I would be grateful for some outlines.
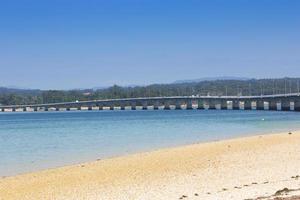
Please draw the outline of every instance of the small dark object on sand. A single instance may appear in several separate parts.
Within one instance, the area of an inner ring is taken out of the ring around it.
[[[273,195],[278,196],[279,196],[283,194],[288,193],[290,190],[288,188],[284,188],[284,189],[276,191],[277,192]]]
[[[186,195],[182,195],[179,199],[187,198],[187,196]]]
[[[81,167],[85,167],[85,165],[81,165]]]
[[[298,175],[290,177],[293,179],[297,179],[296,180],[300,178],[300,176]]]
[[[224,191],[227,191],[227,189],[225,188],[221,189]]]
[[[254,182],[251,184],[255,185],[258,183]]]
[[[209,195],[212,193],[208,192],[206,193]]]
[[[196,196],[199,196],[198,193],[193,194]]]
[[[290,135],[293,133],[291,132],[287,133]]]

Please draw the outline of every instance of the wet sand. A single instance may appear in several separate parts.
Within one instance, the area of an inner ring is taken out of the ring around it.
[[[57,200],[68,199],[115,199],[157,199],[242,199],[280,199],[289,197],[289,199],[299,199],[300,193],[300,132],[295,132],[291,134],[285,133],[255,136],[221,141],[197,144],[175,148],[163,149],[156,151],[109,159],[102,160],[70,166],[10,177],[0,177],[0,200],[23,199],[53,199]]]

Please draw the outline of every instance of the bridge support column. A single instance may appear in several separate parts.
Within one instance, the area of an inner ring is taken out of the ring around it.
[[[295,111],[300,111],[300,99],[294,101],[295,105],[294,103],[295,109]]]
[[[125,110],[126,104],[126,102],[124,102],[120,101],[119,106],[120,104],[120,109],[123,110]]]
[[[131,105],[131,110],[136,110],[136,102],[131,102],[130,107]]]
[[[147,110],[148,104],[148,102],[146,101],[142,101],[142,108],[143,110]]]
[[[212,109],[212,110],[216,109],[216,101],[215,101],[211,99],[207,101],[208,107],[208,109]]]
[[[251,104],[251,100],[245,100],[244,103],[244,109],[247,110],[251,110],[252,108]]]
[[[193,104],[191,99],[188,99],[186,103],[188,103],[186,105],[186,109],[193,109]]]
[[[198,100],[198,109],[204,109],[204,104],[203,100]]]
[[[221,102],[221,109],[223,110],[227,110],[228,108],[227,104],[227,100],[226,99],[222,99]]]
[[[180,100],[176,100],[175,103],[175,108],[176,110],[180,110],[182,105],[182,102]]]
[[[165,110],[170,110],[170,102],[168,101],[163,101],[164,109]]]
[[[239,100],[232,100],[232,109],[235,110],[239,110],[240,109]]]
[[[159,100],[155,100],[153,103],[154,107],[154,110],[158,110],[160,105],[160,104]]]
[[[283,111],[290,111],[291,110],[290,107],[290,101],[287,99],[285,99],[281,101],[281,106]]]
[[[256,101],[256,106],[257,110],[264,110],[264,100],[260,99]]]
[[[269,103],[269,110],[277,110],[276,100],[270,100]]]

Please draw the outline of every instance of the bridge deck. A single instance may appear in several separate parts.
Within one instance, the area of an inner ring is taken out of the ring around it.
[[[293,93],[291,94],[263,95],[261,96],[182,96],[160,97],[146,97],[136,98],[114,99],[69,102],[51,103],[44,104],[24,105],[16,105],[0,106],[0,111],[20,111],[18,112],[27,111],[60,110],[60,111],[67,110],[93,110],[112,109],[125,109],[125,107],[131,107],[131,109],[150,109],[151,106],[157,109],[162,106],[166,109],[172,109],[175,105],[175,109],[196,109],[248,109],[271,110],[293,110],[300,111],[300,93]]]

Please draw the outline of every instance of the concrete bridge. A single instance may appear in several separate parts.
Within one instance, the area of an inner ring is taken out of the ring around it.
[[[300,93],[294,93],[290,94],[269,95],[255,96],[186,96],[164,97],[131,98],[121,99],[110,99],[104,100],[82,101],[56,103],[27,105],[20,105],[0,106],[0,112],[23,112],[46,111],[64,111],[87,110],[157,110],[188,109],[202,109],[235,110],[265,110],[300,111]]]

